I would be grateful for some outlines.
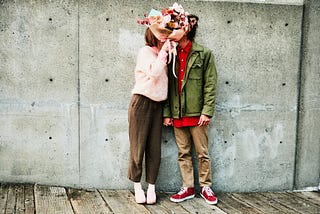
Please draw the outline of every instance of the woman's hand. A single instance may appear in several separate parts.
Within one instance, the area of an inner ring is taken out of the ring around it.
[[[176,45],[176,43],[175,42],[170,40],[166,40],[163,45],[161,49],[167,52],[170,52],[168,51],[173,50]]]
[[[168,126],[172,126],[173,122],[172,118],[164,118],[163,121],[163,125]]]

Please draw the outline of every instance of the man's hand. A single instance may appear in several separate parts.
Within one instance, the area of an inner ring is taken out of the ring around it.
[[[198,123],[199,126],[205,126],[209,125],[210,121],[210,117],[209,117],[205,115],[201,115]]]

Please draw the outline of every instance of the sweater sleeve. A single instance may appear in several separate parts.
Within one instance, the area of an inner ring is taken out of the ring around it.
[[[137,59],[136,70],[142,72],[149,77],[154,78],[158,78],[164,71],[166,66],[166,60],[167,54],[165,51],[161,50],[158,55],[155,53],[151,47],[146,46],[142,48],[141,48],[138,55]]]

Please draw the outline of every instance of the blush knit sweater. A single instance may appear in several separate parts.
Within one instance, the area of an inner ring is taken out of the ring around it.
[[[166,100],[167,96],[168,88],[168,80],[167,73],[168,71],[166,62],[167,54],[163,49],[158,54],[158,49],[154,47],[145,46],[140,49],[138,54],[137,59],[135,70],[135,84],[132,91],[133,94],[139,94],[147,97],[155,101],[162,101]]]

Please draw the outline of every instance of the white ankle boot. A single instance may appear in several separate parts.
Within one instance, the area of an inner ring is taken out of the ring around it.
[[[136,183],[135,181],[134,186],[135,197],[136,203],[142,204],[146,202],[146,199],[145,194],[142,188],[141,183]]]
[[[156,199],[155,186],[154,184],[150,184],[148,185],[147,196],[147,204],[154,204],[156,203]]]

